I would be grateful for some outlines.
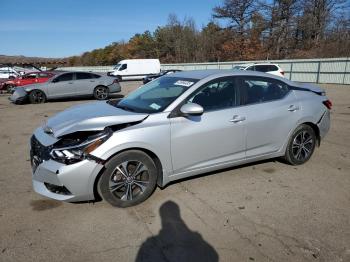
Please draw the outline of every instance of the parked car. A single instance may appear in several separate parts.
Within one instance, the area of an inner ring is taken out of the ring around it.
[[[284,77],[284,72],[278,64],[264,63],[255,63],[251,64],[247,64],[237,65],[232,68],[235,70],[246,70],[262,72],[271,74],[276,75],[282,77]]]
[[[33,171],[33,187],[37,193],[55,199],[70,202],[92,200],[100,196],[114,206],[125,207],[139,204],[151,195],[157,185],[163,187],[173,181],[220,169],[264,159],[282,157],[292,165],[301,165],[308,161],[319,144],[329,130],[331,104],[322,89],[311,84],[302,84],[268,74],[249,71],[208,70],[204,71],[189,71],[171,74],[157,79],[139,88],[121,100],[113,102],[98,102],[75,106],[48,119],[47,123],[37,129],[31,139],[31,160]]]
[[[13,69],[14,68],[8,67],[1,67],[0,70],[0,79],[13,79],[21,75],[20,74],[20,73]]]
[[[111,72],[108,72],[108,75],[117,77],[119,81],[126,80],[141,80],[148,75],[154,74],[158,74],[160,71],[160,63],[158,59],[132,59],[128,60],[123,60],[118,63]]]
[[[3,85],[3,89],[7,89],[10,93],[15,87],[23,86],[31,84],[43,83],[47,81],[55,75],[54,73],[50,72],[32,72],[22,76],[18,76],[17,78],[6,81]]]
[[[143,84],[145,84],[149,82],[162,76],[178,72],[182,71],[183,70],[172,69],[170,70],[162,70],[160,73],[156,74],[152,74],[143,78]]]
[[[104,100],[108,98],[109,94],[113,93],[120,92],[121,88],[116,78],[95,73],[79,72],[61,72],[44,83],[38,84],[28,85],[22,88],[17,88],[9,99],[15,103],[22,103],[28,99],[32,103],[44,103],[47,99],[70,98],[80,96],[93,96],[98,100]]]

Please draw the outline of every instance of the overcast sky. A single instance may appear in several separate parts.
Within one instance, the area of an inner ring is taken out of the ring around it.
[[[100,0],[62,0],[58,1],[44,0],[7,0],[1,1],[0,30],[0,54],[51,57],[64,57],[78,54],[97,48],[101,48],[113,42],[127,40],[136,33],[141,33],[147,30],[153,31],[159,26],[166,25],[169,13],[174,13],[181,19],[188,17],[194,18],[198,28],[210,21],[213,7],[223,1],[217,0]]]

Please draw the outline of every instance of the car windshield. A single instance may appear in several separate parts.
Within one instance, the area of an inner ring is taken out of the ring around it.
[[[177,77],[168,77],[164,76],[153,81],[139,88],[133,92],[116,104],[116,107],[128,111],[136,112],[141,113],[157,113],[162,111],[189,88],[195,84],[199,79],[193,79]]]
[[[114,68],[114,70],[118,70],[121,65],[122,64],[117,64]]]

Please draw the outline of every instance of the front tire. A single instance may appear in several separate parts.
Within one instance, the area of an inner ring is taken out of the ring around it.
[[[34,104],[45,103],[47,100],[46,96],[44,92],[40,90],[34,90],[30,92],[29,96],[29,100],[31,104]]]
[[[290,139],[286,150],[285,159],[289,164],[294,165],[300,165],[306,163],[311,157],[314,151],[317,141],[315,133],[313,129],[308,125],[302,124],[296,129]]]
[[[153,192],[156,186],[157,177],[158,171],[154,162],[146,153],[136,150],[129,150],[121,153],[113,157],[107,162],[105,170],[98,181],[97,188],[100,195],[103,199],[112,205],[118,207],[128,207],[136,205],[146,200]]]
[[[109,89],[107,87],[103,86],[97,86],[94,90],[93,95],[95,99],[100,100],[106,100],[108,98],[109,94]]]

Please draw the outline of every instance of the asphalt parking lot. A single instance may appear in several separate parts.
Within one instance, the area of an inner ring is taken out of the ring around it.
[[[28,141],[34,129],[47,118],[72,105],[92,101],[88,100],[51,102],[41,105],[14,105],[9,103],[5,94],[0,97],[0,261],[143,261],[145,253],[152,257],[151,261],[184,261],[186,256],[192,261],[350,261],[350,86],[327,85],[326,91],[333,103],[331,131],[308,163],[302,166],[293,167],[276,160],[260,162],[190,179],[169,185],[163,190],[159,189],[145,202],[138,206],[125,209],[117,209],[104,202],[74,204],[57,202],[38,195],[32,191]],[[121,84],[123,96],[138,86],[141,82],[126,82]]]

